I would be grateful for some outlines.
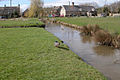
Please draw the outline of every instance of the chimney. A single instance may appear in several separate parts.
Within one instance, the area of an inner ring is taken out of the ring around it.
[[[6,4],[3,6],[6,7]]]
[[[20,4],[18,4],[18,7],[20,7]]]
[[[10,8],[12,5],[12,0],[10,0]]]
[[[72,2],[72,6],[74,7],[74,2]]]
[[[70,0],[69,2],[69,7],[70,5]]]

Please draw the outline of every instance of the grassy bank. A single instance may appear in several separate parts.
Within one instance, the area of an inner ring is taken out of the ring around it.
[[[71,17],[73,18],[56,18],[56,19],[67,23],[79,25],[77,26],[84,26],[90,24],[97,24],[102,28],[110,31],[111,32],[116,32],[120,33],[120,17],[112,18],[114,17],[102,18],[82,18],[84,17],[75,18]]]
[[[0,27],[6,28],[19,27],[29,27],[33,26],[31,27],[36,26],[40,26],[45,24],[41,22],[37,19],[32,18],[34,19],[31,18],[29,19],[30,18],[26,19],[19,19],[5,20],[0,20]]]
[[[64,80],[106,80],[102,74],[97,71],[92,67],[83,62],[82,60],[78,59],[78,56],[71,51],[71,50],[53,47],[55,46],[53,44],[55,40],[59,40],[58,39],[48,32],[43,29],[39,28],[1,28],[0,31],[0,79],[3,80]],[[67,48],[67,46],[63,44],[61,47]]]

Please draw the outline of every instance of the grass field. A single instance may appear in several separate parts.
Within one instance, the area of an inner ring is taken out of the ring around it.
[[[67,23],[79,25],[77,26],[84,26],[90,24],[97,24],[102,28],[107,30],[111,32],[116,32],[120,33],[120,17],[112,18],[114,17],[102,18],[87,18],[81,17],[79,18],[75,17],[77,18],[70,17],[72,18],[56,18],[56,19]]]
[[[38,19],[34,18],[29,18],[31,19],[27,18],[29,19],[21,19],[7,20],[2,21],[4,20],[0,20],[0,27],[4,27],[2,28],[6,27],[4,28],[10,27],[8,28],[15,27],[24,27],[28,26],[26,27],[35,26],[40,26],[44,24],[45,23],[40,22]]]
[[[63,44],[61,47],[67,48],[67,49],[57,48],[53,46],[54,41],[58,39],[48,32],[43,29],[39,28],[1,28],[0,31],[0,80],[106,80],[106,79],[102,74],[97,71],[92,67],[83,62],[83,61],[77,58],[79,57],[70,50],[68,50],[67,46]]]

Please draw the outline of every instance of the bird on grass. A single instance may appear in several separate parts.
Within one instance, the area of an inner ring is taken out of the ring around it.
[[[61,41],[61,43],[64,43],[64,41]]]
[[[64,41],[57,42],[59,41],[55,41],[54,44],[55,47],[59,47],[60,46],[60,42],[62,43],[63,45]]]
[[[57,41],[55,41],[54,44],[55,47],[59,47],[60,45],[61,44]]]

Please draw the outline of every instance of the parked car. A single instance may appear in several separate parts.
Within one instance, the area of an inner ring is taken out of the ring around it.
[[[60,17],[64,17],[64,15],[60,15]]]
[[[0,19],[8,18],[6,16],[0,16]]]
[[[59,17],[59,15],[54,15],[54,17]]]
[[[107,17],[107,14],[105,13],[101,13],[101,17]]]

